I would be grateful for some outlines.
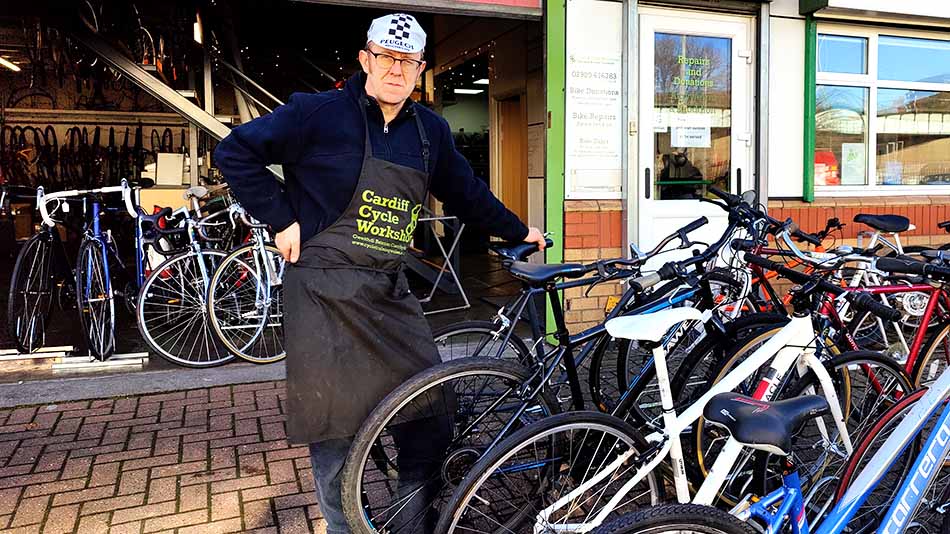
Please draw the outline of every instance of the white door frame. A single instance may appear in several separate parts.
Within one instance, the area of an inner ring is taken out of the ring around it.
[[[643,122],[643,118],[652,116],[654,92],[651,86],[644,87],[640,70],[644,64],[653,65],[653,50],[652,43],[646,51],[642,45],[641,31],[651,31],[651,38],[654,30],[695,35],[723,36],[729,32],[715,29],[734,24],[744,25],[745,43],[732,42],[732,78],[738,81],[737,74],[744,75],[741,91],[736,91],[734,82],[732,103],[735,108],[742,100],[745,113],[742,124],[732,124],[732,133],[731,182],[735,186],[736,167],[742,166],[742,189],[753,188],[756,172],[756,132],[757,124],[755,103],[756,79],[756,62],[761,60],[756,55],[756,20],[753,16],[721,14],[690,10],[638,6],[634,0],[629,0],[625,13],[626,62],[625,91],[626,95],[625,116],[628,127],[624,175],[626,179],[624,189],[625,241],[646,244],[641,233],[640,212],[644,197],[644,169],[651,168],[651,184],[655,182],[657,171],[651,154],[641,159],[641,148],[645,140],[641,136],[650,136],[649,145],[653,143],[653,125]],[[738,136],[746,137],[740,155]],[[751,65],[744,56],[739,57],[751,53]],[[656,21],[666,17],[670,24]],[[643,22],[655,22],[644,27]]]

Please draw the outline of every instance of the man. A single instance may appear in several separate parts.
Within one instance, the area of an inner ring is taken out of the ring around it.
[[[341,508],[339,476],[353,435],[377,402],[410,376],[440,361],[418,301],[409,294],[402,261],[428,191],[463,220],[503,239],[545,244],[541,231],[524,225],[494,197],[455,148],[447,121],[409,98],[426,64],[422,59],[426,34],[412,15],[396,14],[374,19],[367,34],[367,44],[358,57],[363,70],[349,79],[343,90],[317,94],[294,94],[288,103],[272,113],[234,129],[215,151],[215,161],[238,199],[252,215],[274,227],[278,249],[292,265],[284,279],[287,380],[288,438],[293,443],[309,443],[319,502],[330,533],[348,532]],[[283,165],[286,183],[283,189],[265,167],[276,162]]]

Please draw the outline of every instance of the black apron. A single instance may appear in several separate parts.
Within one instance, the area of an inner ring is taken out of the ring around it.
[[[365,101],[360,103],[365,127],[364,159],[355,192],[339,219],[303,244],[298,262],[288,269],[284,281],[287,388],[287,432],[290,443],[308,443],[353,436],[367,416],[386,395],[411,376],[441,361],[419,301],[410,294],[403,270],[405,254],[429,187],[429,143],[417,112],[415,118],[422,144],[423,171],[373,157]]]

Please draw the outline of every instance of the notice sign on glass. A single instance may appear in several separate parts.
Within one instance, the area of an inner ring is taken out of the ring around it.
[[[623,79],[622,64],[623,44],[622,37],[623,3],[597,0],[567,0],[567,34],[565,154],[566,198],[620,198],[623,162],[622,89]]]

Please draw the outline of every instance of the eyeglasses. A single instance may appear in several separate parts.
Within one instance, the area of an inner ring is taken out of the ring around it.
[[[424,63],[422,61],[406,58],[400,59],[384,53],[377,53],[367,48],[366,51],[374,57],[381,68],[387,70],[391,69],[395,62],[399,62],[403,72],[411,72],[418,69]]]

